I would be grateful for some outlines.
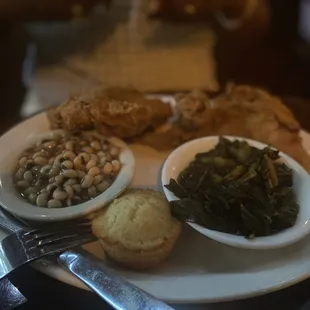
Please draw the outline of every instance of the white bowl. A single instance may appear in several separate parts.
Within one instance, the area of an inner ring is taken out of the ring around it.
[[[241,236],[211,230],[194,223],[187,223],[193,228],[202,234],[217,241],[228,245],[242,248],[257,249],[270,249],[283,247],[294,243],[306,236],[310,231],[310,176],[304,168],[289,156],[280,152],[280,155],[288,166],[293,169],[293,185],[299,204],[299,213],[295,225],[278,233],[264,237],[257,237],[252,240],[249,240]],[[197,153],[209,151],[215,147],[219,140],[219,136],[212,136],[193,140],[184,144],[172,152],[164,163],[161,179],[164,192],[168,201],[178,200],[179,199],[163,185],[169,184],[170,178],[177,179],[182,170],[188,166],[190,162],[194,160]],[[256,141],[239,137],[229,136],[225,136],[230,140],[243,140],[247,142],[252,146],[262,149],[268,145]]]
[[[135,158],[131,150],[126,143],[119,139],[113,137],[108,139],[110,143],[120,148],[120,152],[119,159],[122,166],[120,171],[114,182],[106,191],[92,199],[83,203],[69,207],[59,208],[47,208],[37,207],[24,200],[13,185],[12,175],[16,165],[16,163],[22,152],[44,138],[51,137],[52,131],[37,135],[29,136],[21,143],[16,145],[10,146],[10,152],[5,156],[1,156],[0,161],[0,203],[5,209],[21,218],[36,221],[59,221],[72,219],[85,216],[101,208],[106,205],[125,190],[130,184],[134,174],[135,166]]]

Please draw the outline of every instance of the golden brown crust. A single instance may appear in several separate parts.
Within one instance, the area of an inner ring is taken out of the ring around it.
[[[173,125],[163,130],[157,130],[146,134],[139,138],[137,142],[148,144],[158,149],[165,150],[173,148],[182,143],[191,139],[213,135],[233,135],[258,140],[271,145],[286,153],[298,161],[310,172],[310,158],[306,150],[304,150],[300,136],[300,125],[294,117],[290,110],[286,107],[278,97],[273,96],[266,91],[262,89],[245,85],[240,85],[228,84],[224,93],[212,99],[203,93],[193,92],[190,94],[176,96],[177,105],[176,103],[177,120]]]
[[[109,135],[114,135],[121,138],[128,138],[140,135],[148,129],[152,129],[161,124],[165,123],[172,114],[171,107],[159,100],[148,100],[144,98],[144,95],[135,90],[114,88],[112,89],[101,89],[90,93],[72,97],[61,105],[48,111],[48,118],[52,129],[59,128],[67,130],[97,129],[103,133]]]
[[[60,106],[49,110],[48,116],[52,129],[61,128],[69,130],[75,130],[95,128],[104,134],[115,136],[151,146],[159,150],[170,150],[191,139],[211,135],[234,135],[258,140],[271,145],[286,153],[297,160],[310,172],[310,160],[309,156],[302,146],[300,135],[300,125],[289,110],[278,97],[272,95],[263,89],[246,85],[228,84],[224,92],[213,99],[201,92],[193,92],[176,96],[176,120],[171,125],[167,121],[172,114],[170,106],[158,100],[146,100],[142,94],[132,89],[111,88],[84,95],[72,97]]]

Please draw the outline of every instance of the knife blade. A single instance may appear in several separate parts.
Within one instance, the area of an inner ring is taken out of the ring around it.
[[[78,249],[66,251],[58,256],[58,261],[61,266],[81,280],[92,290],[113,307],[118,310],[173,310],[173,308],[115,274],[102,265],[98,263],[96,257],[81,248],[76,248]],[[11,233],[15,233],[27,225],[27,224],[15,216],[0,208],[0,226]]]

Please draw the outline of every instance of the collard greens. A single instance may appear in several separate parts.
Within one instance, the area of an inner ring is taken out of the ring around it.
[[[257,236],[267,236],[278,232],[294,225],[297,217],[299,208],[292,186],[293,182],[292,170],[279,160],[279,152],[269,148],[261,150],[251,146],[246,141],[230,141],[224,138],[220,138],[219,142],[215,148],[208,152],[197,154],[195,158],[176,180],[172,179],[166,187],[180,199],[171,202],[172,214],[181,220],[193,222],[214,230],[244,236],[251,239]]]

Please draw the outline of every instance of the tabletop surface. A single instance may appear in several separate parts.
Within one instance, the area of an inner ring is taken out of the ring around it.
[[[292,110],[304,129],[310,131],[309,117],[310,113],[310,65],[298,58],[292,46],[292,38],[288,37],[276,40],[266,40],[252,47],[246,44],[245,38],[249,34],[237,33],[231,34],[220,33],[221,38],[215,50],[215,56],[218,66],[219,81],[222,85],[231,80],[242,83],[249,83],[266,87],[283,98],[285,102]],[[26,266],[14,273],[9,277],[13,284],[24,294],[28,302],[16,308],[21,310],[36,309],[56,309],[60,306],[73,309],[111,309],[92,293],[77,289],[50,278]],[[0,68],[5,74],[0,75],[0,82],[2,86],[2,97],[0,119],[0,134],[7,130],[19,121],[19,109],[25,95],[26,87],[23,85],[21,75],[23,59],[27,41],[21,28],[13,29],[9,26],[0,28]],[[310,298],[310,279],[291,287],[275,293],[242,301],[212,305],[202,305],[201,309],[217,310],[236,309],[307,309],[307,303]],[[3,307],[0,295],[0,309],[8,309]],[[176,309],[190,309],[189,307],[181,306]],[[11,34],[17,32],[17,38]],[[240,66],[240,59],[244,60]],[[229,49],[229,57],[226,56]]]

